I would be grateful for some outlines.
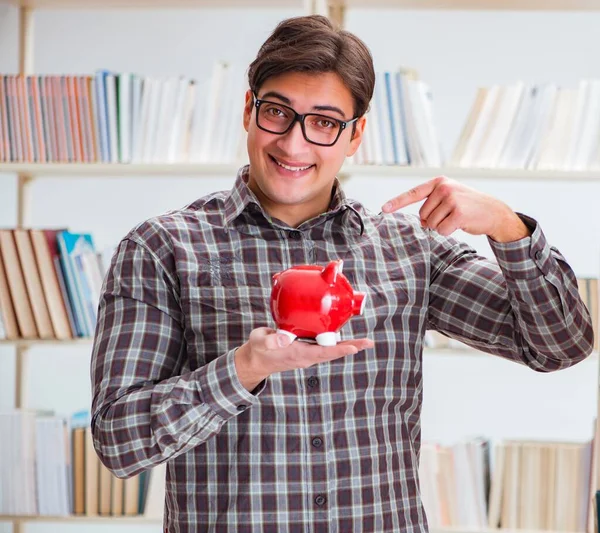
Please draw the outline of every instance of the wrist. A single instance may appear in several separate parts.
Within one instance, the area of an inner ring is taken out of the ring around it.
[[[255,360],[252,356],[249,344],[245,343],[236,350],[234,356],[235,366],[239,381],[250,392],[256,388],[261,382],[267,378],[269,374],[259,371],[256,367]]]
[[[527,226],[516,213],[511,210],[504,216],[499,217],[499,220],[496,225],[496,229],[488,234],[488,237],[497,242],[502,243],[506,243],[516,241],[531,236],[531,232]]]

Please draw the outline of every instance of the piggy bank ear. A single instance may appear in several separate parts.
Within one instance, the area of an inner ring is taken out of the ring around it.
[[[323,271],[321,275],[325,282],[329,284],[335,284],[338,274],[341,274],[343,266],[343,260],[331,261]]]
[[[276,273],[272,276],[272,283],[275,283],[277,281],[281,274],[280,272]]]

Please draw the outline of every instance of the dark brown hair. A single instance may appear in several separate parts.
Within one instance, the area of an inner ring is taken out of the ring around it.
[[[260,48],[254,61],[250,64],[248,75],[250,89],[257,93],[264,82],[271,77],[290,72],[325,73],[332,72],[337,74],[352,94],[354,101],[354,116],[362,116],[367,112],[373,93],[375,81],[375,75],[371,53],[363,41],[350,32],[335,28],[328,18],[318,15],[288,18],[280,23]]]

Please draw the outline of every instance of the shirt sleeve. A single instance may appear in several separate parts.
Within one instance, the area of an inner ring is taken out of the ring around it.
[[[430,232],[431,274],[428,319],[428,326],[475,348],[526,364],[535,371],[548,372],[568,367],[584,359],[592,352],[594,337],[590,315],[579,295],[576,277],[564,258],[556,248],[550,247],[537,221],[523,215],[519,215],[531,231],[531,236],[510,243],[501,243],[488,239],[498,264],[479,255],[467,245],[452,238],[445,238],[434,232]]]
[[[95,448],[103,463],[118,477],[129,477],[185,452],[214,436],[227,421],[258,401],[256,396],[264,387],[264,382],[251,394],[241,385],[235,369],[234,350],[211,358],[209,364],[189,372],[182,313],[180,308],[176,281],[151,250],[130,238],[125,238],[118,246],[102,288],[91,362],[92,400],[92,431]]]

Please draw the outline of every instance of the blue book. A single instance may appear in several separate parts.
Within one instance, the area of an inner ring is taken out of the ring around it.
[[[82,315],[77,290],[75,284],[71,266],[60,244],[59,236],[57,233],[57,242],[60,254],[59,261],[70,306],[69,306],[72,310],[74,328],[77,337],[85,337],[85,328],[82,319]]]
[[[81,326],[77,318],[74,308],[73,300],[66,283],[64,264],[60,256],[56,256],[53,261],[59,284],[64,300],[70,327],[73,332],[73,335],[78,337],[83,336]]]
[[[406,100],[404,97],[404,81],[402,78],[402,74],[399,72],[395,74],[397,83],[398,97],[400,116],[400,120],[402,129],[404,133],[404,142],[409,166],[411,163],[411,155],[409,147],[408,138],[408,133],[405,104],[406,106]]]
[[[110,143],[109,136],[108,107],[106,88],[106,77],[111,73],[106,70],[101,70],[96,72],[94,79],[97,120],[100,138],[101,161],[107,163],[111,161]]]
[[[0,79],[0,83],[4,83],[4,97],[5,101],[1,103],[3,105],[6,112],[7,122],[7,126],[6,130],[8,133],[8,147],[10,151],[8,155],[8,162],[17,162],[18,158],[16,136],[16,129],[15,122],[17,117],[14,116],[13,109],[16,109],[16,105],[14,108],[11,104],[10,91],[10,85],[9,76],[4,76]]]
[[[57,234],[57,241],[64,269],[66,283],[81,330],[80,335],[85,336],[91,336],[95,329],[95,313],[90,311],[90,295],[89,286],[83,270],[80,256],[90,252],[95,253],[93,241],[90,234],[77,234],[64,231]]]
[[[377,73],[375,85],[375,110],[377,114],[379,124],[381,148],[383,159],[382,163],[385,165],[394,164],[391,142],[391,138],[389,134],[389,113],[387,109],[388,105],[385,84],[385,77],[384,73]]]
[[[91,327],[90,336],[94,333],[96,321],[97,321],[97,303],[92,292],[91,281],[86,271],[84,255],[89,254],[90,249],[82,250],[82,251],[73,256],[79,278],[82,292],[82,303],[84,310],[84,312],[89,320],[89,324]],[[95,260],[95,251],[93,255]]]
[[[399,154],[397,148],[398,140],[396,136],[395,127],[395,122],[396,118],[393,112],[394,107],[392,101],[392,95],[391,72],[384,72],[385,79],[386,95],[387,96],[388,108],[390,130],[392,142],[393,159],[395,164],[400,164]]]
[[[89,410],[83,410],[72,413],[70,423],[71,428],[80,428],[82,427],[87,428],[90,424],[90,420],[91,416]]]

